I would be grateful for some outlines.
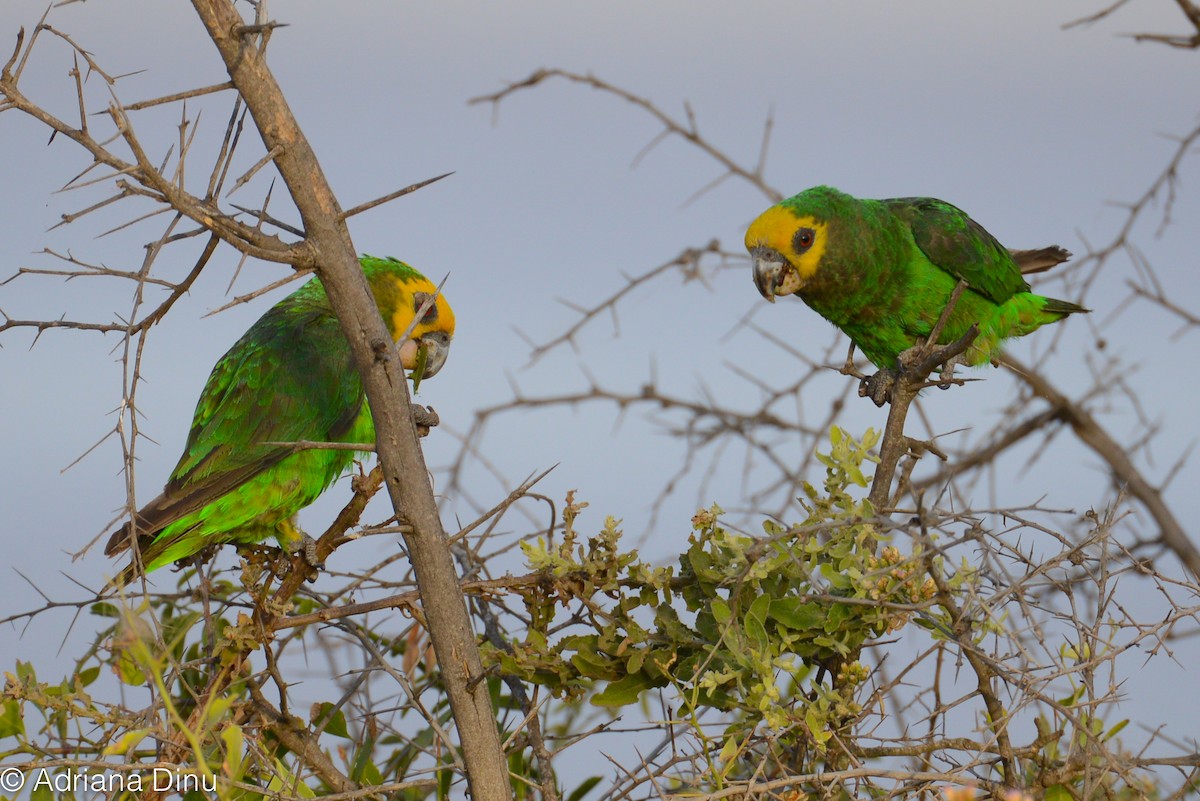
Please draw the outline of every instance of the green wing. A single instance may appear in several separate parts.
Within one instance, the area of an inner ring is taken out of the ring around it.
[[[946,202],[931,198],[902,198],[884,201],[892,211],[908,222],[917,246],[933,264],[957,278],[966,281],[970,289],[1001,305],[1014,294],[1028,291],[1029,287],[1011,254],[992,235],[960,209]]]
[[[277,305],[263,317],[222,357],[212,371],[198,402],[184,452],[162,494],[139,512],[138,525],[143,535],[156,532],[245,484],[293,454],[289,449],[261,443],[306,440],[336,440],[347,433],[363,408],[363,394],[357,374],[352,368],[349,351],[335,319],[323,305],[299,301]],[[312,476],[324,489],[326,476]],[[349,461],[351,454],[330,461]],[[116,545],[120,531],[109,544]]]

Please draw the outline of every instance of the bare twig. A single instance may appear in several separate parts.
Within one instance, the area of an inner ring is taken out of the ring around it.
[[[450,176],[454,172],[449,172],[415,183],[373,200],[361,204],[343,212],[340,216],[343,220],[404,196]]]
[[[1036,395],[1045,399],[1058,411],[1057,416],[1069,424],[1077,436],[1108,464],[1116,481],[1141,502],[1154,519],[1159,528],[1162,541],[1180,560],[1196,580],[1200,580],[1200,552],[1163,499],[1159,490],[1148,482],[1127,455],[1126,449],[1113,440],[1086,409],[1073,403],[1054,388],[1046,378],[1007,354],[1001,362],[1025,383]]]
[[[502,101],[514,93],[534,87],[552,78],[559,78],[605,92],[631,103],[652,116],[663,125],[664,131],[655,142],[669,135],[678,136],[702,151],[723,167],[728,175],[741,178],[764,193],[773,204],[783,197],[765,183],[761,170],[765,163],[765,152],[769,139],[769,122],[764,132],[763,149],[758,160],[758,168],[750,170],[732,160],[722,151],[712,146],[699,132],[694,115],[686,108],[688,122],[682,122],[664,112],[649,100],[591,75],[585,75],[560,69],[539,69],[523,80],[512,83],[504,89],[494,93],[472,98],[470,104],[490,103],[496,110]]]

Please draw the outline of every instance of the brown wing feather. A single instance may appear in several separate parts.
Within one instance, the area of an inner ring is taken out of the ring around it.
[[[1019,267],[1022,275],[1036,274],[1050,269],[1070,259],[1073,254],[1058,245],[1043,248],[1028,250],[1016,250],[1010,249],[1010,254]]]
[[[171,485],[160,495],[141,508],[136,516],[139,539],[144,539],[147,544],[163,529],[183,517],[204,507],[280,461],[289,453],[289,449],[281,448],[277,452],[258,461],[224,473],[212,475],[203,485],[190,484],[183,493],[173,493]],[[105,548],[105,555],[112,556],[130,547],[132,521],[128,521],[111,535]]]

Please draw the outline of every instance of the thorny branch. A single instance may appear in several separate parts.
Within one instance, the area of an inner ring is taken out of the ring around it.
[[[576,342],[579,332],[596,318],[606,314],[611,316],[615,327],[617,327],[617,306],[627,296],[641,286],[655,280],[666,273],[678,270],[685,283],[695,280],[704,280],[701,262],[706,255],[715,255],[721,260],[719,268],[731,260],[740,259],[737,255],[722,250],[717,240],[712,240],[701,248],[687,248],[673,259],[643,274],[636,276],[626,276],[627,283],[615,293],[595,306],[583,308],[566,301],[561,301],[579,313],[579,319],[560,334],[543,343],[535,344],[530,340],[531,350],[530,363],[535,362],[553,350],[567,343],[578,350]]]
[[[473,98],[468,103],[475,104],[490,103],[497,113],[501,102],[515,93],[536,87],[553,78],[560,78],[610,94],[634,105],[653,117],[663,126],[663,130],[638,156],[635,163],[647,154],[661,141],[671,136],[676,136],[702,151],[725,169],[725,173],[696,194],[691,201],[729,177],[741,178],[764,193],[773,204],[784,197],[766,184],[763,176],[773,123],[770,116],[765,124],[759,156],[755,168],[746,168],[709,143],[700,133],[697,120],[690,106],[685,103],[686,123],[666,113],[650,100],[591,75],[585,75],[560,69],[539,69],[523,80],[512,83],[501,91]]]
[[[1117,441],[1091,411],[1118,393],[1133,393],[1109,368],[1089,387],[1072,387],[1072,397],[1054,388],[1049,368],[1021,365],[1019,381],[1048,403],[1048,409],[1030,409],[1027,391],[985,424],[991,427],[977,445],[949,449],[944,467],[924,477],[911,477],[915,455],[893,495],[892,470],[916,442],[904,432],[903,419],[889,419],[884,436],[888,451],[870,494],[878,509],[895,508],[909,494],[921,510],[924,500],[951,501],[961,511],[933,513],[940,539],[923,541],[930,550],[925,570],[939,582],[943,599],[950,599],[944,565],[969,559],[997,590],[995,597],[973,599],[971,610],[946,602],[959,649],[936,648],[889,680],[883,663],[877,695],[898,721],[916,715],[897,740],[857,750],[862,756],[935,754],[950,743],[931,739],[969,694],[983,700],[992,741],[968,746],[963,759],[943,752],[940,758],[970,773],[985,751],[1004,762],[1003,775],[1016,781],[1032,763],[1045,764],[1044,748],[1073,727],[1086,726],[1085,717],[1054,694],[1053,683],[1076,671],[1088,689],[1087,715],[1097,714],[1118,697],[1117,657],[1112,645],[1123,637],[1100,622],[1121,619],[1118,628],[1131,634],[1118,648],[1164,649],[1174,625],[1140,624],[1127,610],[1114,608],[1117,582],[1151,581],[1164,594],[1179,586],[1184,596],[1196,588],[1198,553],[1194,544],[1136,457],[1157,430],[1150,424],[1126,446]],[[698,403],[652,381],[639,392],[616,389],[590,378],[584,391],[531,394],[514,385],[512,400],[480,410],[451,469],[451,487],[465,487],[464,470],[478,457],[488,423],[504,415],[598,401],[611,404],[621,414],[637,405],[678,415],[664,427],[680,435],[686,467],[666,483],[658,504],[696,463],[702,447],[714,454],[707,473],[715,473],[734,442],[742,445],[780,477],[773,486],[793,498],[806,473],[795,469],[796,450],[809,455],[847,400],[845,392],[833,400],[830,417],[815,426],[809,389],[836,367],[827,351],[822,359],[798,351],[775,332],[756,324],[747,314],[744,328],[775,344],[799,366],[799,377],[780,387],[733,370],[763,393],[761,405],[734,405],[708,395]],[[1108,508],[1085,516],[1096,525],[1089,531],[1063,535],[1061,526],[1034,521],[1061,513],[1038,507],[1022,512],[1012,508],[970,511],[971,488],[1004,468],[1019,444],[1041,437],[1037,459],[1064,429],[1105,459],[1121,492]],[[1180,167],[1200,136],[1200,127],[1181,138],[1165,170],[1131,206],[1113,241],[1050,275],[1055,280],[1074,280],[1072,293],[1087,292],[1098,282],[1112,254],[1128,252],[1140,274],[1128,298],[1154,301],[1193,330],[1198,316],[1173,300],[1132,241],[1136,224],[1155,203],[1161,211],[1160,233],[1171,224]],[[775,200],[782,195],[768,186],[760,168],[742,167],[702,138],[689,109],[687,123],[672,118],[648,100],[591,75],[541,69],[522,81],[472,102],[498,103],[556,76],[629,101],[665,126],[659,139],[677,136],[712,156],[730,175],[749,180]],[[1132,779],[1139,759],[1087,737],[1058,767],[1042,775],[1041,791],[1075,771],[1085,774],[1083,797],[1111,790],[1114,775]],[[1127,494],[1155,518],[1160,542],[1182,560],[1192,578],[1182,582],[1158,571],[1140,555],[1151,542],[1131,538],[1121,509]],[[607,313],[613,316],[629,292],[674,274],[665,264],[624,282],[604,300],[578,309],[581,318],[544,344],[530,342],[533,361],[552,347],[575,343],[581,327]],[[641,761],[607,797],[619,798],[672,777],[685,783],[687,760],[673,747],[668,758]],[[1054,670],[1047,612],[1065,596],[1069,607],[1050,617],[1076,622],[1074,645],[1082,656],[1074,667]],[[795,788],[806,779],[793,773],[773,780],[765,756],[751,780],[701,798]],[[1026,746],[1012,740],[1008,723],[1038,706],[1054,710],[1055,721]],[[921,365],[926,372],[910,384],[912,408],[918,411],[931,439],[942,436],[917,396],[930,370],[970,345],[970,336]],[[976,684],[966,697],[942,696],[942,659],[968,661]],[[902,678],[929,658],[938,659],[936,699],[926,691],[904,699]],[[908,797],[931,782],[954,780],[948,773],[936,779],[908,772],[888,797]],[[1002,643],[988,655],[970,641],[977,626],[1003,628]],[[1156,765],[1182,764],[1180,796],[1198,768],[1198,756],[1154,757]],[[1037,273],[1064,260],[1065,254],[1029,251],[1037,257],[1026,272]],[[1193,605],[1171,601],[1168,618],[1186,620]],[[1024,623],[1000,623],[1003,610],[1016,606]],[[1012,521],[1007,531],[988,528],[988,517]],[[1041,536],[1062,549],[1055,554],[1032,542]],[[1016,546],[1008,539],[1017,532],[1029,532],[1030,542]],[[869,786],[887,771],[864,767]],[[1111,674],[1107,691],[1096,683],[1101,669]],[[768,431],[791,434],[786,450]],[[1194,24],[1195,6],[1183,1],[1181,8]],[[984,379],[999,387],[1003,376],[991,373]],[[832,780],[847,788],[855,773]],[[748,510],[757,512],[764,508],[759,494]],[[703,249],[683,249],[681,261]],[[915,730],[926,724],[930,739]]]
[[[68,261],[81,269],[57,271],[64,278],[101,276],[132,281],[134,309],[124,322],[106,323],[60,320],[20,320],[4,314],[0,333],[12,328],[96,330],[120,334],[125,393],[116,431],[121,440],[128,486],[126,514],[137,508],[133,494],[134,451],[140,436],[135,399],[148,332],[194,284],[221,241],[242,254],[320,273],[354,349],[367,332],[383,327],[351,250],[343,221],[433,182],[415,184],[341,213],[330,196],[319,169],[262,60],[270,36],[279,25],[262,19],[246,26],[228,2],[196,0],[196,10],[228,64],[231,81],[127,105],[115,94],[119,79],[104,73],[84,48],[42,20],[27,41],[23,30],[0,76],[0,111],[20,112],[41,123],[56,136],[74,141],[92,161],[63,187],[74,192],[107,182],[116,192],[61,219],[67,225],[130,201],[149,203],[153,210],[107,232],[112,233],[167,215],[166,231],[149,244],[140,270],[93,269],[69,256]],[[470,625],[440,533],[431,492],[420,492],[426,472],[414,437],[401,438],[391,410],[394,388],[406,386],[393,354],[390,365],[376,352],[363,357],[367,393],[374,408],[384,472],[364,486],[338,523],[343,533],[385,476],[394,501],[400,496],[413,520],[409,529],[410,561],[417,566],[424,615],[443,658],[441,668],[456,714],[466,776],[476,799],[498,799],[508,797],[507,773],[485,687],[462,692],[466,681],[452,679],[461,672],[481,674]],[[274,596],[260,595],[243,640],[224,651],[225,660],[208,675],[191,676],[197,665],[155,666],[169,678],[157,684],[156,708],[170,722],[159,738],[161,753],[173,762],[200,756],[196,745],[213,706],[237,695],[245,659],[272,639],[269,623],[300,587],[309,570],[293,566]],[[301,229],[281,229],[300,238],[291,244],[265,231],[267,200],[250,224],[223,210],[220,198],[233,166],[247,112],[253,115],[267,148],[235,181],[226,196],[274,170],[285,181],[304,225]],[[70,47],[80,123],[73,126],[25,95],[19,86],[31,53],[48,36],[56,37]],[[212,96],[236,86],[226,132],[200,192],[190,190],[185,165],[200,125],[189,117],[185,101]],[[133,113],[174,103],[182,109],[177,139],[159,156],[137,134]],[[152,264],[165,247],[204,233],[209,235],[195,266],[181,281],[165,280],[152,274]],[[339,794],[356,793],[362,777],[333,770],[314,740],[304,739],[300,760]],[[85,72],[103,78],[110,98],[103,115],[91,116]],[[189,713],[172,710],[167,682],[178,680],[195,708]],[[167,298],[142,315],[145,288],[157,285],[167,290]],[[296,743],[296,727],[282,706],[275,733]],[[450,596],[435,592],[440,567],[431,567],[439,552],[450,577]],[[324,557],[343,540],[332,528],[316,549]],[[397,465],[417,464],[405,472],[419,479],[406,483],[396,480]],[[168,653],[162,628],[152,629],[160,653]],[[286,698],[286,688],[272,663],[268,668]],[[390,387],[383,386],[378,375],[389,368]],[[363,320],[358,307],[360,294],[369,310]],[[180,233],[180,223],[189,220],[197,227]],[[455,604],[461,611],[461,621],[451,621]],[[160,626],[159,618],[151,616],[148,627]]]
[[[1085,293],[1098,278],[1111,255],[1124,249],[1134,257],[1148,286],[1134,285],[1130,297],[1154,300],[1191,327],[1196,316],[1170,302],[1149,267],[1128,240],[1138,220],[1153,202],[1161,204],[1162,226],[1170,224],[1180,166],[1200,136],[1200,127],[1180,139],[1164,171],[1130,207],[1125,221],[1111,243],[1100,249],[1092,249],[1073,264],[1057,268],[1054,275],[1065,280],[1084,272],[1081,288]],[[760,166],[765,160],[767,138],[758,158],[759,168],[744,167],[703,138],[692,115],[686,123],[673,118],[648,100],[594,76],[558,70],[538,70],[523,81],[516,82],[498,92],[475,98],[472,102],[498,105],[516,93],[540,85],[552,78],[561,78],[619,97],[646,111],[664,126],[664,136],[678,136],[712,157],[731,174],[752,182],[771,200],[783,196],[767,184]],[[804,378],[786,389],[766,385],[760,377],[749,379],[764,390],[764,401],[758,408],[731,410],[716,402],[684,412],[687,422],[670,425],[673,431],[704,429],[692,423],[710,415],[731,419],[754,420],[778,429],[820,433],[819,429],[775,408],[782,401],[791,401],[810,378],[822,372],[823,364],[792,352],[805,368]],[[630,292],[671,273],[671,267],[690,262],[695,255],[715,246],[715,241],[704,248],[685,249],[679,258],[634,278],[626,277],[624,285],[599,303],[579,309],[580,318],[559,335],[539,344],[531,343],[532,361],[560,344],[573,344],[582,326],[606,313],[616,318],[618,307]],[[503,414],[558,405],[571,405],[593,399],[610,399],[623,411],[633,400],[630,393],[599,386],[594,382],[589,392],[532,396],[516,388],[512,401],[480,410],[466,440],[476,448],[487,422]],[[1035,417],[1036,427],[1031,427],[1030,420],[1006,430],[1001,426],[986,449],[954,458],[941,477],[948,480],[991,467],[1007,450],[1040,428],[1062,418],[1061,414]],[[725,448],[711,446],[718,442],[755,442],[753,429],[725,429],[704,437],[686,439],[685,470],[695,469],[698,450],[706,446],[716,454],[725,454]],[[775,487],[794,497],[800,476],[782,467],[789,462],[772,443],[750,449],[796,480],[777,483]],[[1031,260],[1028,272],[1038,272],[1063,260],[1065,253],[1044,251],[1013,251],[1018,260]],[[659,402],[663,408],[686,409],[670,395],[649,384],[639,398],[652,407]],[[901,452],[898,443],[912,442],[899,426],[901,416],[895,406],[884,437]],[[1164,536],[1163,541],[1188,564],[1192,558],[1186,537]],[[462,487],[462,472],[468,452],[462,450],[451,469],[451,487]],[[1140,501],[1146,498],[1162,512],[1160,492],[1133,492]],[[749,321],[748,327],[791,351],[791,346],[781,342],[772,334]],[[1133,462],[1127,460],[1121,471],[1140,474]],[[741,262],[738,256],[721,252],[724,261]],[[714,457],[708,472],[716,471],[720,455]],[[883,501],[888,495],[880,489],[872,498]],[[1143,479],[1134,485],[1149,490],[1152,485]],[[915,480],[923,489],[932,486],[924,479]],[[670,481],[663,497],[677,482],[679,475]],[[1096,17],[1110,13],[1119,3]],[[684,273],[686,281],[695,273]]]
[[[1195,29],[1193,34],[1157,34],[1145,33],[1127,34],[1136,41],[1154,42],[1182,49],[1200,49],[1200,6],[1191,0],[1174,0],[1187,21]],[[1129,0],[1118,0],[1099,11],[1065,24],[1064,29],[1095,23],[1112,15],[1120,8],[1126,4]]]
[[[1140,501],[1159,526],[1161,540],[1181,561],[1196,581],[1200,581],[1200,552],[1165,502],[1159,488],[1152,485],[1135,466],[1124,448],[1112,438],[1083,406],[1072,402],[1051,385],[1045,377],[1030,370],[1012,356],[1004,355],[1004,365],[1029,386],[1033,393],[1049,402],[1054,410],[1054,417],[1070,425],[1077,437],[1109,464],[1116,482]]]
[[[971,508],[972,485],[997,472],[1019,444],[1067,430],[1105,460],[1113,480],[1153,516],[1162,541],[1195,574],[1197,550],[1136,457],[1152,433],[1150,425],[1126,448],[1101,426],[1098,409],[1122,387],[1108,375],[1069,396],[1048,380],[1049,371],[1008,361],[1016,376],[1048,408],[1032,411],[1023,392],[975,445],[963,446],[938,472],[899,483],[876,473],[881,510],[912,494],[918,514],[907,525],[897,513],[888,531],[894,542],[927,548],[921,569],[938,585],[938,602],[916,608],[930,636],[897,666],[887,637],[867,646],[876,656],[870,696],[848,741],[839,744],[853,764],[807,770],[770,752],[771,732],[743,745],[739,759],[720,765],[720,786],[711,781],[725,720],[702,720],[692,729],[674,716],[668,691],[660,693],[661,722],[603,721],[589,727],[585,711],[528,700],[499,714],[509,743],[530,738],[546,798],[556,792],[552,762],[565,747],[598,736],[631,737],[644,729],[665,735],[662,746],[618,767],[605,799],[657,798],[678,791],[695,798],[812,796],[930,797],[971,777],[997,798],[1032,775],[1040,792],[1064,786],[1081,798],[1137,797],[1150,768],[1177,768],[1180,798],[1200,773],[1200,754],[1156,730],[1128,750],[1111,728],[1129,658],[1171,657],[1174,640],[1195,635],[1195,585],[1171,579],[1139,556],[1147,543],[1127,541],[1122,496],[1083,517],[1044,507]],[[181,678],[196,673],[247,693],[221,725],[267,728],[300,762],[283,798],[300,797],[297,782],[319,780],[329,797],[346,799],[413,790],[432,794],[439,773],[460,760],[441,713],[421,701],[436,680],[421,606],[400,552],[343,575],[328,567],[315,587],[303,584],[309,569],[297,558],[275,578],[261,556],[247,557],[260,597],[223,600],[216,582],[201,581],[203,614],[210,622],[236,612],[254,612],[252,619],[202,643],[201,656],[173,655],[162,673]],[[746,316],[744,328],[798,365],[781,385],[736,370],[731,371],[761,393],[761,403],[735,406],[709,390],[698,401],[653,380],[637,391],[619,391],[594,381],[582,392],[523,393],[481,411],[465,440],[449,491],[467,493],[463,470],[484,462],[485,423],[520,410],[600,401],[619,409],[650,408],[685,447],[682,470],[669,480],[667,491],[698,466],[701,447],[714,454],[708,476],[739,442],[759,465],[744,518],[758,517],[774,496],[783,498],[778,516],[795,515],[791,500],[812,476],[812,454],[851,400],[850,384],[834,373],[836,342],[823,353],[804,352]],[[217,209],[245,113],[234,112],[206,191],[191,197],[182,189],[182,162],[195,127],[182,124],[178,147],[155,166],[134,135],[127,112],[221,93],[233,85],[224,83],[118,107],[107,115],[131,153],[108,160],[94,154],[90,169],[105,168],[117,194],[63,220],[77,221],[121,201],[147,199],[164,210],[181,200],[195,213]],[[128,417],[121,430],[132,475],[133,444],[138,440],[134,397],[146,335],[196,279],[222,233],[213,231],[194,269],[178,283],[150,273],[160,249],[206,232],[205,224],[186,212],[174,218],[138,270],[97,268],[69,258],[63,277],[100,276],[135,282],[137,313],[146,287],[165,288],[169,300],[125,324],[4,319],[0,328],[107,330],[125,336]],[[497,577],[489,566],[520,538],[497,528],[504,511],[533,495],[525,484],[451,539],[471,537],[470,574],[459,590],[487,599],[490,632],[517,643],[529,625],[528,610],[508,602],[523,590],[555,581],[544,573]],[[1197,315],[1173,302],[1131,241],[1137,219],[1155,202],[1162,202],[1164,227],[1170,222],[1178,168],[1200,133],[1185,136],[1163,176],[1135,203],[1115,241],[1056,274],[1081,276],[1084,288],[1092,286],[1109,256],[1124,250],[1134,259],[1142,282],[1131,286],[1131,299],[1155,302],[1192,328]],[[781,196],[763,180],[771,122],[766,124],[756,167],[740,166],[705,140],[689,107],[684,122],[662,112],[648,100],[589,76],[546,69],[481,101],[494,103],[554,76],[613,94],[648,112],[664,126],[660,139],[675,136],[711,155],[728,176],[750,181],[772,200]],[[673,275],[703,279],[706,257],[715,256],[723,268],[741,257],[721,250],[714,240],[627,282],[602,303],[579,309],[580,319],[562,335],[532,347],[532,359],[575,338],[585,325],[615,310],[631,292]],[[279,667],[299,652],[311,671],[324,661],[345,690],[342,698],[307,717],[288,707],[298,700]],[[383,476],[378,470],[357,478],[353,499],[317,543],[321,562],[345,541]],[[364,787],[355,771],[372,760],[375,744],[390,737],[415,780]],[[305,231],[268,216],[264,202],[246,227],[233,213],[213,218],[225,236],[250,227],[262,246],[297,248],[260,233],[263,223],[300,238]],[[158,721],[110,706],[92,718],[96,732],[150,727],[162,741],[172,736]],[[124,770],[98,758],[110,744],[98,738],[72,749],[73,756],[28,763]],[[1162,600],[1161,615],[1148,623],[1122,604],[1127,588],[1150,583]],[[354,749],[330,748],[326,729],[336,717],[352,730]],[[20,40],[0,79],[16,85],[30,55]],[[915,442],[891,421],[884,433],[897,448],[893,466]],[[67,41],[89,70],[104,76],[84,50],[48,26],[38,26],[28,46],[43,32]],[[275,26],[243,25],[240,36],[269,36]],[[414,709],[427,728],[414,735],[404,716]],[[152,691],[156,711],[173,702],[170,691]],[[181,606],[197,599],[184,592],[157,601]],[[153,767],[154,752],[144,748],[129,755]],[[193,704],[205,697],[202,683],[183,693]],[[233,668],[204,673],[223,654]],[[1160,743],[1175,747],[1179,756],[1151,754]],[[82,66],[74,72],[83,115]],[[184,218],[200,225],[190,232],[174,230]],[[1023,739],[1011,722],[1034,723]],[[531,534],[553,532],[539,519]],[[5,95],[0,111],[20,108]],[[131,634],[115,629],[112,647]],[[922,402],[914,398],[911,408],[924,419]],[[1179,0],[1189,20],[1196,6]],[[930,439],[942,433],[926,418]],[[945,737],[974,729],[980,736]],[[77,605],[47,601],[46,609]],[[994,780],[997,759],[1005,782]]]
[[[939,347],[928,344],[919,346],[909,362],[901,353],[901,367],[891,392],[888,418],[880,448],[880,461],[873,478],[869,499],[876,509],[883,510],[891,506],[892,482],[895,470],[901,458],[913,448],[914,443],[904,433],[908,410],[921,390],[929,386],[928,377],[931,372],[965,352],[975,340],[979,330],[973,326],[956,341],[948,345]]]

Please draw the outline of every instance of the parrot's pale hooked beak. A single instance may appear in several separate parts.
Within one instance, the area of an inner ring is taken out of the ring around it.
[[[782,256],[776,251],[766,248],[755,248],[751,253],[753,260],[753,277],[755,285],[762,296],[769,302],[774,303],[776,296],[780,294],[779,290],[785,283],[788,275],[795,272]]]
[[[408,370],[420,369],[420,378],[427,378],[436,374],[447,360],[451,339],[445,332],[436,331],[426,333],[416,340],[408,340],[399,347],[399,354],[403,367]]]
[[[451,338],[443,331],[425,333],[419,341],[426,353],[425,362],[424,376],[429,377],[435,375],[445,363],[448,357]]]

